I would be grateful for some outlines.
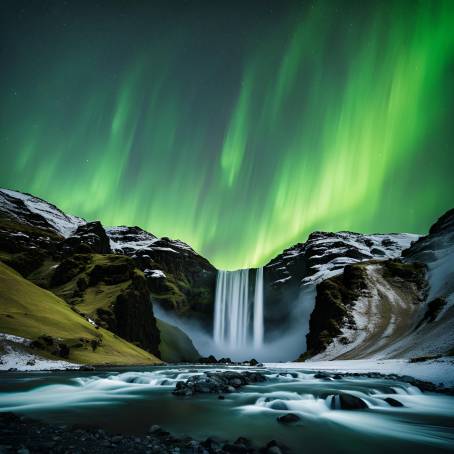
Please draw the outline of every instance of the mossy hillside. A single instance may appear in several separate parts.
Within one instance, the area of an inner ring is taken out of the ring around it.
[[[157,325],[161,335],[160,349],[161,355],[161,359],[167,362],[192,362],[197,360],[201,356],[194,346],[190,338],[181,330],[175,326],[158,319],[157,320]]]
[[[143,273],[135,266],[135,262],[130,257],[114,254],[76,254],[62,261],[55,270],[50,280],[50,289],[78,311],[95,321],[98,325],[115,333],[129,341],[154,354],[159,355],[159,332],[157,328],[150,299],[150,294]]]
[[[83,317],[74,311],[61,299],[52,293],[37,286],[24,278],[5,264],[0,263],[0,332],[16,335],[33,340],[37,340],[36,345],[43,348],[42,353],[47,354],[51,353],[55,343],[63,344],[68,348],[68,352],[64,356],[70,361],[78,363],[95,364],[155,364],[161,362],[156,357],[106,330],[102,328],[96,328]],[[42,339],[53,339],[53,343],[46,348],[46,342]]]
[[[198,280],[193,280],[181,272],[173,274],[166,272],[166,279],[156,279],[150,278],[147,280],[153,301],[157,302],[166,310],[174,312],[181,316],[190,318],[194,317],[211,324],[213,309],[214,290],[211,283]]]

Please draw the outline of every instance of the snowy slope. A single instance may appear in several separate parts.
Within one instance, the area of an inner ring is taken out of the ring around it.
[[[28,339],[4,333],[0,333],[0,346],[2,347],[0,353],[0,371],[14,369],[19,371],[38,370],[69,369],[78,369],[81,365],[62,360],[54,360],[46,358],[32,352],[27,348],[31,341]]]
[[[198,255],[189,245],[179,240],[174,240],[167,237],[159,238],[152,234],[138,227],[119,226],[117,227],[108,227],[105,229],[110,241],[110,246],[114,252],[131,256],[148,254],[157,252],[164,253],[189,255]]]
[[[313,232],[305,243],[299,243],[285,251],[270,262],[266,267],[275,274],[274,284],[281,285],[296,277],[301,285],[315,284],[335,275],[340,274],[346,265],[369,260],[384,260],[399,257],[404,250],[420,237],[414,234],[405,233],[389,234],[373,234],[369,235],[350,232],[329,233],[325,232]]]
[[[402,266],[411,267],[421,263],[426,266],[425,279],[427,285],[422,294],[400,275],[392,272],[392,268],[385,266],[386,262],[364,265],[366,274],[365,289],[355,300],[351,301],[350,322],[344,321],[342,331],[324,351],[314,356],[312,360],[352,359],[369,358],[381,359],[386,358],[404,358],[453,354],[454,350],[454,210],[451,210],[439,219],[430,230],[429,234],[414,242],[402,255]]]
[[[81,225],[87,223],[84,219],[71,215],[67,215],[55,206],[36,197],[16,191],[5,189],[0,189],[0,209],[14,218],[18,219],[32,225],[50,228],[60,234],[65,238],[69,236]]]
[[[114,252],[127,254],[128,255],[142,249],[150,247],[150,246],[159,239],[155,236],[138,227],[117,226],[119,227],[106,227],[105,229],[110,241],[111,248]]]

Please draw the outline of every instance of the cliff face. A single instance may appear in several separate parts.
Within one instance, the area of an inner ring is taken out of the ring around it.
[[[105,229],[99,221],[87,222],[83,219],[67,215],[56,207],[39,198],[14,191],[0,190],[0,260],[15,269],[32,282],[51,291],[65,301],[74,311],[97,325],[154,354],[159,356],[160,334],[153,312],[153,304],[158,304],[164,309],[184,317],[194,317],[206,324],[207,329],[211,329],[216,275],[215,268],[183,242],[166,238],[159,238],[137,227],[116,227]],[[167,347],[167,354],[171,356],[172,352]]]
[[[72,308],[106,329],[158,356],[160,339],[145,278],[132,259],[111,254],[107,255],[97,254],[77,254],[63,260],[48,277],[49,289],[68,303]]]
[[[376,357],[384,358],[426,356],[453,354],[454,347],[454,210],[450,210],[431,227],[428,235],[420,238],[403,251],[401,258],[382,261],[368,261],[345,268],[339,276],[329,278],[318,284],[315,307],[310,319],[310,328],[307,338],[308,351],[301,358],[328,359],[352,359]],[[354,268],[358,269],[352,274]]]
[[[114,252],[132,257],[137,265],[143,272],[150,290],[153,302],[158,304],[165,310],[170,311],[182,317],[195,317],[204,323],[207,327],[211,327],[213,312],[213,305],[216,281],[216,269],[204,258],[183,242],[165,237],[159,239],[137,227],[115,227],[107,230]]]
[[[111,332],[149,352],[159,356],[160,336],[153,313],[150,291],[145,277],[133,259],[113,254],[110,245],[110,241],[100,222],[86,222],[79,218],[67,216],[55,207],[37,198],[12,191],[0,191],[0,260],[16,270],[32,282],[52,292],[63,299],[76,313]]]
[[[267,318],[266,322],[268,332],[280,326],[287,326],[294,330],[302,330],[301,349],[305,350],[304,339],[309,330],[309,316],[315,308],[316,318],[321,323],[326,314],[326,322],[329,321],[328,337],[338,330],[336,319],[340,317],[333,314],[341,310],[339,304],[345,304],[344,288],[348,288],[349,282],[344,285],[335,279],[320,287],[320,293],[326,296],[317,298],[320,303],[316,304],[316,286],[326,280],[342,274],[345,268],[347,272],[346,280],[350,281],[350,274],[356,270],[355,265],[371,260],[380,261],[399,257],[403,249],[408,248],[412,242],[417,240],[418,236],[411,234],[379,234],[369,235],[350,232],[331,233],[327,232],[313,232],[305,243],[299,243],[284,251],[266,265],[264,269],[265,283],[265,296]],[[333,298],[337,303],[332,305],[326,303],[327,294],[336,294]],[[325,331],[328,326],[321,326],[316,330]]]

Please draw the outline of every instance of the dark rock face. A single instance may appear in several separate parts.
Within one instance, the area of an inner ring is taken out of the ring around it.
[[[58,244],[63,238],[60,233],[56,232],[43,216],[33,212],[26,206],[23,200],[11,196],[0,190],[0,250],[2,253],[2,261],[17,271],[25,277],[35,270],[40,267],[47,258],[54,255]]]
[[[165,237],[159,239],[137,227],[114,227],[107,232],[114,245],[114,252],[132,257],[139,268],[143,271],[154,302],[160,304],[164,310],[175,312],[180,316],[195,317],[210,327],[212,322],[214,297],[217,271],[208,261],[183,242]]]
[[[436,257],[434,251],[444,249],[454,244],[454,209],[451,209],[439,218],[431,227],[428,235],[421,237],[407,249],[403,251],[402,255],[406,261],[417,261],[425,263],[431,263]]]
[[[297,415],[293,413],[289,413],[278,417],[277,420],[278,422],[286,424],[294,423],[299,421],[300,419],[301,418]]]
[[[238,389],[246,385],[267,381],[264,374],[257,372],[244,372],[226,371],[224,372],[207,372],[200,376],[194,376],[185,381],[181,381],[177,382],[175,389],[172,394],[179,396],[190,396],[199,393],[229,393],[234,392]]]
[[[132,343],[136,343],[146,350],[160,357],[159,349],[160,337],[159,331],[156,326],[156,320],[153,314],[152,307],[149,297],[149,292],[145,280],[142,275],[137,274],[133,278],[129,287],[118,295],[114,306],[115,324],[111,326],[111,330]]]
[[[310,235],[305,243],[299,243],[285,250],[266,265],[264,269],[266,313],[267,317],[265,321],[267,332],[278,326],[284,326],[290,322],[287,301],[298,301],[301,290],[304,286],[316,285],[334,273],[340,273],[347,266],[366,261],[399,257],[403,248],[418,236],[414,235],[398,234],[367,235],[350,232],[339,232],[335,233],[323,232],[315,232]]]
[[[344,393],[332,396],[331,401],[331,408],[336,409],[351,410],[355,410],[368,408],[366,403],[361,399],[353,395]]]
[[[429,235],[439,234],[440,233],[444,233],[448,231],[454,231],[454,208],[449,210],[440,217],[431,227],[429,231]]]
[[[354,325],[354,321],[350,315],[350,308],[355,301],[367,287],[365,277],[365,273],[363,267],[358,264],[346,266],[342,274],[326,280],[317,285],[317,292],[314,310],[311,315],[309,324],[310,330],[306,337],[307,341],[307,356],[311,356],[325,350],[333,338],[341,334],[341,325],[346,324]]]
[[[109,239],[102,225],[99,221],[93,221],[79,226],[73,234],[64,240],[60,247],[63,253],[67,255],[78,253],[91,253],[108,254],[112,252],[110,246]]]
[[[392,398],[389,397],[384,399],[390,406],[395,407],[404,407],[404,405],[399,401],[393,398]]]
[[[383,261],[371,261],[346,266],[341,274],[327,279],[317,285],[315,306],[309,321],[309,332],[306,337],[307,341],[307,352],[301,356],[303,360],[324,351],[334,338],[338,339],[340,343],[347,345],[349,342],[348,338],[341,337],[343,327],[353,330],[357,329],[353,314],[356,301],[361,297],[370,297],[375,283],[370,280],[367,273],[368,267],[372,265],[379,266],[380,272],[383,277],[389,284],[411,296],[413,305],[423,303],[427,286],[426,277],[426,266],[420,263],[406,263],[397,259]]]

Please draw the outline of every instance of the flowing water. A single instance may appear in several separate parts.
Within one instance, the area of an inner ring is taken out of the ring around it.
[[[176,382],[208,370],[215,371],[227,370],[223,367],[171,366],[159,366],[85,373],[76,371],[40,373],[10,373],[1,375],[0,411],[12,411],[48,421],[66,424],[78,423],[98,425],[112,432],[143,434],[153,424],[158,424],[176,435],[189,435],[198,439],[214,436],[233,441],[240,436],[248,437],[258,447],[273,439],[285,444],[295,453],[402,453],[406,451],[413,453],[452,452],[454,448],[454,397],[424,392],[406,383],[384,379],[349,377],[329,381],[314,378],[314,372],[267,368],[258,368],[268,376],[267,382],[244,387],[238,392],[226,395],[224,400],[219,400],[217,394],[200,394],[189,397],[177,397],[170,394]],[[363,399],[368,408],[360,410],[331,409],[332,396],[340,392],[347,392]],[[301,418],[298,423],[286,426],[277,422],[275,418],[288,412],[297,413]],[[385,397],[391,397],[402,403],[405,407],[392,407],[385,401]],[[229,367],[240,371],[245,368]]]
[[[234,354],[239,351],[250,350],[252,355],[254,350],[259,350],[263,344],[264,328],[263,315],[263,268],[257,269],[253,295],[249,283],[249,268],[235,271],[218,271],[215,301],[215,308],[213,334],[215,344],[227,354]]]

